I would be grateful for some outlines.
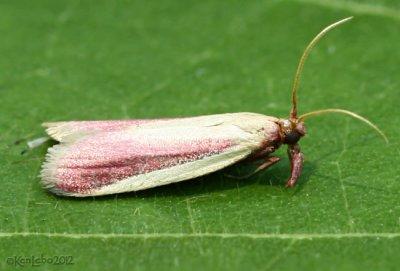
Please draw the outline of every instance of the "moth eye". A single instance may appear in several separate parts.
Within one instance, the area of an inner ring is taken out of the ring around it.
[[[289,144],[289,145],[297,143],[301,137],[301,136],[298,132],[294,131],[292,131],[286,134],[285,135],[284,143]]]

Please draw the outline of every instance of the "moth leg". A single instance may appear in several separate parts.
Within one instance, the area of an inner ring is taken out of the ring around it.
[[[252,162],[264,159],[268,160],[270,154],[274,152],[276,148],[272,146],[268,147],[267,147],[260,151],[255,154],[254,155],[247,158],[246,161],[251,162]]]
[[[300,148],[298,144],[294,144],[296,145],[290,145],[288,148],[288,155],[290,160],[291,166],[291,175],[286,184],[286,187],[293,187],[296,183],[298,179],[301,174],[304,158],[304,156],[302,152],[301,154]]]
[[[266,158],[265,158],[264,162],[260,165],[252,172],[248,174],[241,176],[237,176],[227,175],[228,177],[236,179],[245,179],[253,175],[262,170],[266,169],[271,166],[278,162],[280,159],[279,157],[271,156]]]

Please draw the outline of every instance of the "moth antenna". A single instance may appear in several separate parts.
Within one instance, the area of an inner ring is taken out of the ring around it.
[[[303,121],[307,118],[311,116],[315,116],[327,113],[339,113],[348,115],[365,123],[368,125],[381,135],[386,142],[387,143],[389,143],[389,141],[385,134],[380,130],[377,126],[367,119],[353,112],[347,110],[341,109],[324,109],[320,110],[314,111],[301,115],[299,118],[299,121]]]
[[[332,24],[323,29],[319,34],[314,37],[314,38],[308,45],[304,51],[300,59],[295,75],[292,88],[292,108],[290,114],[290,119],[295,120],[297,119],[297,91],[299,86],[301,74],[303,69],[304,64],[308,56],[313,48],[320,39],[328,32],[332,29],[339,25],[340,25],[348,21],[354,17],[349,17],[344,19],[343,19]]]

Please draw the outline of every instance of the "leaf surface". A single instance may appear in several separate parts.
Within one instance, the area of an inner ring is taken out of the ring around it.
[[[240,270],[247,269],[310,270],[394,270],[399,266],[400,236],[399,178],[400,174],[399,126],[400,82],[399,72],[400,56],[399,44],[400,8],[397,2],[300,0],[296,1],[275,1],[231,2],[211,1],[125,2],[97,1],[96,5],[75,1],[3,1],[0,5],[0,130],[0,177],[3,187],[0,199],[0,270],[14,269],[15,258],[72,256],[74,265],[62,267],[78,270],[126,269],[141,270],[179,269],[186,270]],[[193,180],[145,191],[97,198],[79,199],[57,197],[43,191],[38,176],[48,145],[20,154],[25,148],[25,140],[43,136],[42,121],[176,117],[246,111],[281,117],[288,116],[292,77],[303,49],[316,33],[330,23],[351,15],[355,16],[354,20],[329,33],[317,46],[306,63],[299,93],[299,109],[301,113],[324,108],[346,108],[367,117],[385,131],[390,141],[387,145],[378,135],[363,124],[343,116],[333,115],[310,119],[307,124],[308,134],[300,143],[307,160],[299,185],[293,189],[285,189],[283,185],[290,172],[284,146],[277,154],[284,162],[246,180],[228,179],[226,172],[239,174],[248,167],[239,166]],[[47,261],[41,268],[52,269],[54,264]]]

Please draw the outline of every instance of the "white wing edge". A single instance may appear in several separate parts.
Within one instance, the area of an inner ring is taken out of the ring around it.
[[[228,124],[237,123],[238,119],[245,126],[254,122],[262,122],[269,121],[273,122],[277,121],[277,118],[263,115],[262,114],[245,112],[241,112],[237,113],[229,113],[210,115],[169,119],[149,119],[147,123],[143,123],[139,125],[131,125],[130,129],[134,129],[155,128],[177,126],[193,126],[193,123],[196,123],[196,126],[212,126],[224,123]],[[77,124],[81,122],[91,122],[89,121],[62,121],[58,122],[46,122],[41,125],[46,129],[46,133],[52,138],[60,142],[71,143],[85,136],[95,133],[100,133],[105,131],[95,131],[97,130],[90,131],[86,129],[78,129]],[[108,120],[107,122],[113,122],[113,120]],[[135,122],[135,119],[131,120]],[[147,121],[143,119],[142,121]]]

